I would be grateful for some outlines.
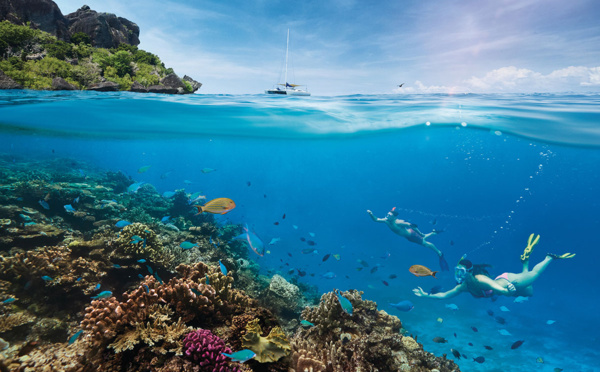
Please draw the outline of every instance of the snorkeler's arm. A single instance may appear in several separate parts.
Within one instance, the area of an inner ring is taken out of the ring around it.
[[[367,210],[367,212],[373,221],[378,222],[386,222],[386,219],[384,218],[379,218],[375,217],[371,210]]]
[[[487,286],[495,292],[504,295],[508,296],[512,296],[512,292],[509,288],[505,288],[499,284],[499,283],[484,275],[477,275],[476,278],[479,282]]]
[[[461,284],[448,291],[431,294],[424,292],[422,288],[420,287],[413,289],[413,292],[416,296],[423,297],[439,299],[445,299],[452,298],[457,296],[464,291],[462,283]]]

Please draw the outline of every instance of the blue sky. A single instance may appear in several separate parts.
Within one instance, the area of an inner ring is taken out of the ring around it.
[[[96,11],[114,13],[140,25],[140,48],[156,54],[182,77],[186,73],[204,84],[199,93],[253,94],[262,92],[278,82],[283,67],[287,29],[290,29],[291,68],[289,82],[307,85],[313,95],[329,95],[414,92],[599,92],[600,85],[600,1],[594,0],[406,0],[366,1],[350,0],[306,1],[285,0],[193,0],[187,1],[143,0],[55,0],[65,15],[86,4]],[[402,89],[396,88],[399,83],[406,83]]]

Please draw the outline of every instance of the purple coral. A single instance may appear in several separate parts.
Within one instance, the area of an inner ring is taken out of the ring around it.
[[[208,330],[200,329],[187,334],[183,342],[183,353],[189,358],[200,365],[201,371],[220,372],[238,372],[241,370],[236,366],[231,366],[228,358],[220,353],[232,353],[231,349],[225,345],[224,341]]]

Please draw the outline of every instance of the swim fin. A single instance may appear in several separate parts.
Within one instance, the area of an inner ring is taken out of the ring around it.
[[[549,256],[553,258],[554,259],[565,259],[572,258],[577,254],[571,253],[565,253],[561,255],[554,254],[550,253],[548,253],[547,256]]]
[[[442,271],[449,271],[449,266],[446,260],[445,259],[443,253],[439,258],[439,262],[441,270]]]
[[[541,235],[537,235],[534,240],[534,238],[535,234],[532,233],[529,237],[527,246],[524,251],[524,253],[520,256],[522,262],[529,260],[529,257],[532,252],[535,245],[539,242],[540,236]]]

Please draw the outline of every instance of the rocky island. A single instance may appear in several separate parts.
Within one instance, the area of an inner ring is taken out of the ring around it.
[[[203,85],[186,75],[181,79],[155,55],[138,48],[140,31],[137,24],[114,14],[97,12],[85,5],[76,11],[65,16],[52,0],[0,0],[0,89],[77,90],[114,91],[120,90],[147,93],[188,94],[196,91]]]

